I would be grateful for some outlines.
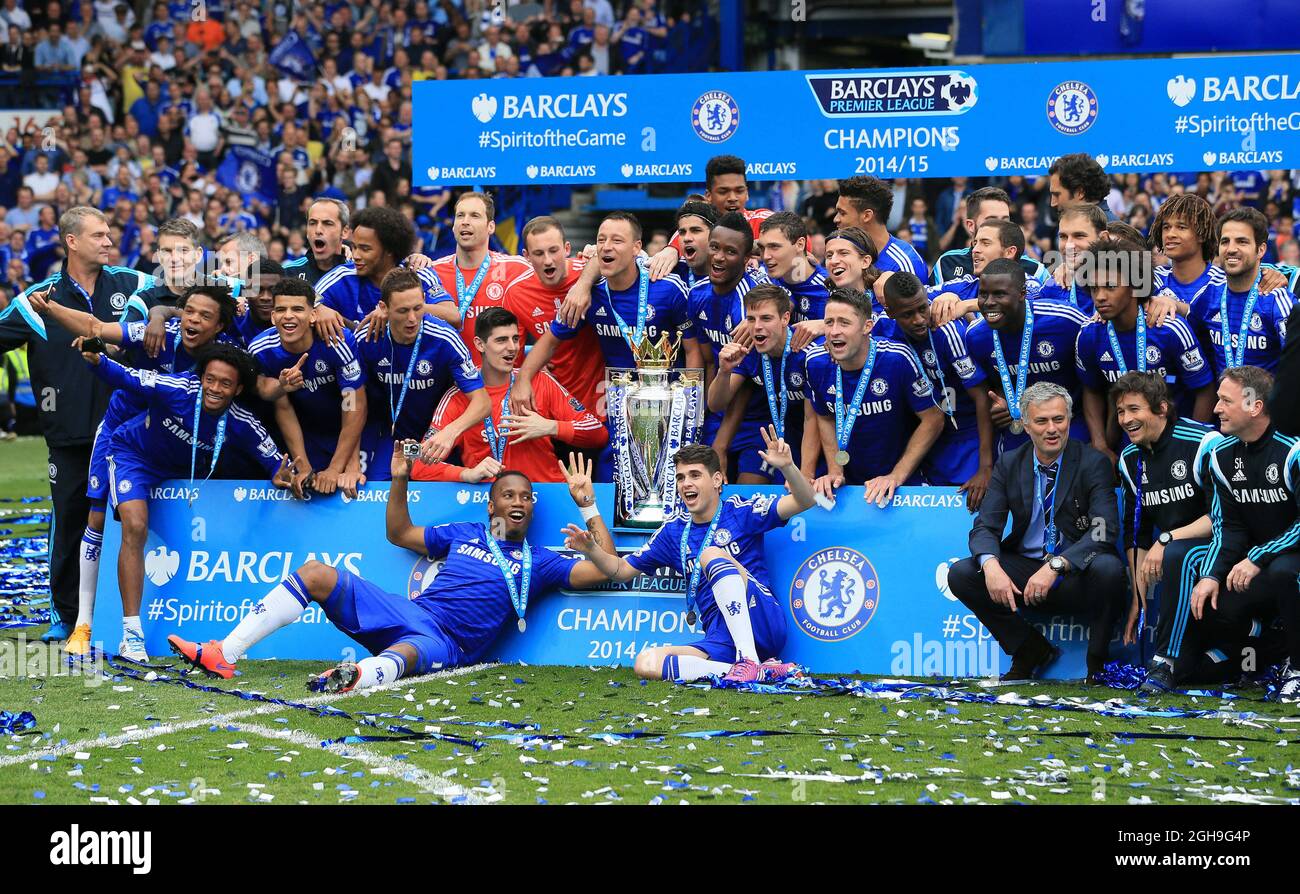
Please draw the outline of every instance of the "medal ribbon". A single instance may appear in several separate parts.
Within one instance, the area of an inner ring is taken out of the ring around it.
[[[532,561],[531,552],[526,539],[522,542],[521,581],[517,585],[502,549],[492,534],[488,525],[484,525],[486,543],[503,575],[515,611],[520,621],[524,618],[526,611],[531,577]]]
[[[842,377],[842,369],[837,363],[836,370],[835,416],[837,445],[841,451],[846,451],[857,416],[861,413],[861,403],[873,370],[878,344],[875,339],[869,337],[870,345],[869,354],[853,396],[851,404],[847,411],[843,402],[844,387]]]
[[[1008,410],[1013,420],[1021,421],[1020,398],[1027,385],[1028,369],[1033,340],[1034,315],[1032,304],[1026,300],[1024,307],[1025,313],[1015,387],[1012,388],[1008,366],[998,332],[993,332],[993,339],[995,358],[1004,393],[1007,398]]]
[[[711,546],[713,537],[720,519],[722,509],[721,496],[719,494],[719,504],[712,519],[707,528],[702,542],[696,554],[697,558],[688,580],[686,603],[688,612],[694,611],[695,597],[699,585],[703,563],[701,557],[703,552]],[[680,543],[680,558],[683,572],[687,566],[689,555],[689,539],[694,523],[688,514],[685,522]]]

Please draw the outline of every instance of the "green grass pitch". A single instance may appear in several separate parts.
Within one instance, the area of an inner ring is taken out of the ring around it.
[[[36,641],[43,627],[0,631],[0,710],[33,712],[37,728],[0,740],[0,804],[163,803],[744,803],[1281,803],[1300,800],[1300,771],[1292,767],[1300,716],[1292,707],[1262,702],[1259,690],[1243,690],[1238,701],[1176,695],[1145,705],[1216,712],[1214,716],[1127,719],[1089,710],[1055,710],[1043,702],[1072,698],[1078,706],[1131,695],[1050,681],[987,691],[1024,696],[1014,704],[989,704],[937,697],[897,698],[756,694],[639,682],[627,668],[483,666],[409,680],[366,694],[311,696],[302,685],[315,664],[283,661],[246,662],[233,682],[186,678],[217,693],[175,684],[179,669],[169,660],[156,662],[159,680],[73,675]],[[43,445],[36,439],[0,445],[0,498],[47,494]],[[0,519],[5,538],[38,533],[10,517]],[[233,696],[233,690],[308,705],[310,709]],[[41,505],[0,503],[0,512],[28,511]],[[731,738],[705,735],[716,730],[748,732]],[[964,691],[984,692],[968,680]]]

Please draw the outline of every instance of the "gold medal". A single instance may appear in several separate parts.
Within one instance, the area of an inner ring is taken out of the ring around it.
[[[845,450],[839,450],[835,456],[835,462],[843,468],[850,462],[850,454]]]
[[[1009,427],[1010,432],[1015,435],[1021,435],[1024,431],[1024,427],[1023,422],[1019,419],[1014,419],[1011,423]]]
[[[527,626],[526,622],[524,618],[520,617],[517,622],[517,626],[520,633],[525,633]]]

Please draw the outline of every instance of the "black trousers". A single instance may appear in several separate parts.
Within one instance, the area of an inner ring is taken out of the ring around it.
[[[91,503],[86,495],[92,445],[67,447],[49,447],[50,483],[53,507],[50,536],[50,581],[53,605],[52,622],[75,623],[79,602],[79,551]]]
[[[1087,653],[1090,667],[1105,660],[1116,621],[1130,594],[1125,566],[1117,555],[1098,555],[1086,569],[1061,576],[1046,598],[1028,610],[1035,612],[1079,614],[1090,618],[1090,637]],[[969,557],[951,567],[948,579],[950,589],[977,617],[992,634],[1006,653],[1012,655],[1037,632],[1021,614],[993,601],[988,592],[983,572],[976,557]],[[1017,588],[1022,590],[1030,577],[1042,567],[1044,560],[1011,554],[999,557],[1000,564]],[[1017,607],[1025,607],[1023,597],[1016,597]]]
[[[1191,593],[1200,577],[1200,568],[1211,541],[1207,538],[1174,540],[1165,547],[1162,565],[1162,578],[1159,585],[1159,612],[1155,636],[1155,655],[1167,659],[1172,666],[1176,681],[1190,677],[1200,654],[1213,641],[1221,638],[1225,631],[1215,631],[1215,626],[1199,622],[1192,616],[1190,608]]]
[[[1204,614],[1207,621],[1221,624],[1241,641],[1247,639],[1254,621],[1258,619],[1266,621],[1277,615],[1282,619],[1287,649],[1293,665],[1300,663],[1300,553],[1293,552],[1280,555],[1267,565],[1255,578],[1245,592],[1226,591],[1226,584],[1222,585],[1218,598],[1218,608],[1213,610],[1207,602]]]

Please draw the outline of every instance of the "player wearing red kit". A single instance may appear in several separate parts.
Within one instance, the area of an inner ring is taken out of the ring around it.
[[[476,343],[483,358],[482,373],[492,412],[481,425],[468,429],[455,441],[460,463],[415,464],[412,479],[475,483],[494,479],[504,468],[525,473],[533,482],[559,482],[565,480],[556,460],[554,438],[578,448],[601,449],[609,438],[605,425],[546,372],[533,379],[534,410],[522,409],[518,415],[509,413],[509,392],[515,378],[514,365],[522,349],[518,321],[512,313],[498,307],[484,310],[475,321]],[[454,387],[446,394],[435,412],[433,426],[437,430],[445,419],[455,419],[463,412],[469,398]]]

